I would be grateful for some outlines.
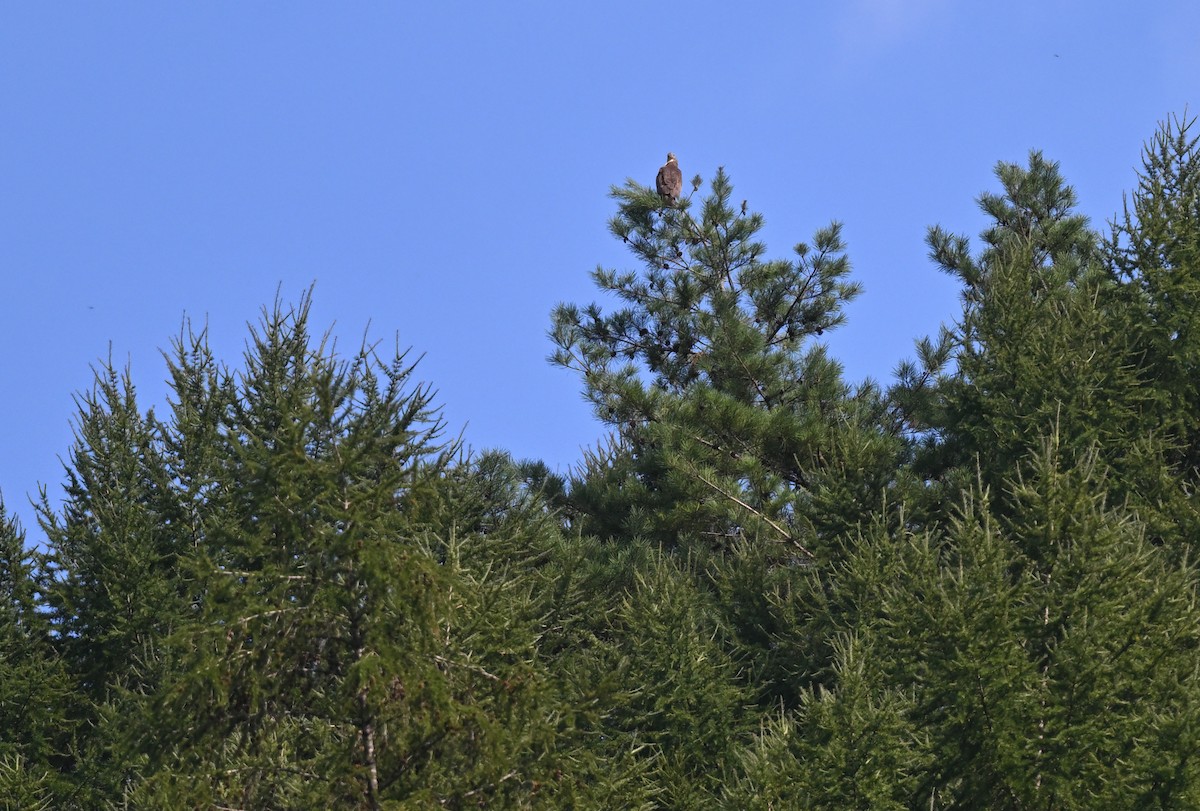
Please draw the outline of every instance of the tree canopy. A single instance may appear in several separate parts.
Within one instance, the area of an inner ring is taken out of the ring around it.
[[[780,259],[760,240],[765,216],[735,205],[733,180],[723,168],[670,196],[631,180],[614,188],[610,233],[630,249],[632,267],[593,271],[599,302],[559,304],[550,316],[551,362],[573,374],[608,434],[565,473],[497,449],[470,453],[447,435],[434,394],[406,349],[367,338],[349,354],[309,324],[312,292],[265,307],[237,364],[213,357],[206,332],[185,327],[164,354],[171,394],[158,410],[143,406],[129,370],[102,363],[78,405],[59,501],[44,487],[36,505],[46,544],[34,548],[0,501],[0,797],[17,809],[514,808],[755,809],[1192,808],[1200,805],[1200,613],[1195,549],[1200,525],[1200,162],[1192,119],[1169,119],[1148,142],[1133,190],[1106,229],[1083,218],[1059,165],[1040,152],[996,167],[997,185],[976,200],[989,222],[977,242],[935,226],[927,233],[930,261],[961,284],[961,309],[883,384],[850,381],[824,342],[860,291],[839,222],[818,226]]]

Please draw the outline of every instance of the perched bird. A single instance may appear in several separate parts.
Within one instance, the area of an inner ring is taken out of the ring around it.
[[[659,195],[667,203],[677,203],[682,189],[682,176],[675,154],[668,152],[667,161],[659,170],[656,179],[656,188]]]

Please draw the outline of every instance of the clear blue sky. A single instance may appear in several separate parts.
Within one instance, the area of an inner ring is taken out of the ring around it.
[[[571,373],[547,365],[549,311],[559,301],[592,302],[591,268],[635,266],[604,226],[614,209],[607,189],[629,177],[650,184],[668,149],[677,153],[686,178],[725,166],[741,196],[767,217],[766,241],[776,257],[832,219],[843,220],[856,275],[866,288],[842,330],[827,337],[850,378],[886,380],[917,338],[957,315],[957,290],[927,260],[923,233],[934,222],[974,236],[983,224],[974,204],[998,160],[1023,161],[1032,147],[1059,161],[1097,227],[1113,216],[1134,180],[1142,144],[1166,115],[1200,108],[1200,2],[877,0],[659,3],[643,2],[247,3],[3,3],[0,10],[0,494],[37,540],[29,498],[43,482],[57,499],[72,435],[73,394],[91,386],[90,365],[108,355],[131,367],[144,406],[163,404],[165,368],[160,354],[186,317],[208,325],[217,354],[239,363],[248,323],[279,290],[291,302],[315,282],[314,327],[335,326],[344,347],[354,348],[365,330],[425,354],[419,373],[437,388],[447,421],[475,448],[501,447],[565,470],[601,435]]]

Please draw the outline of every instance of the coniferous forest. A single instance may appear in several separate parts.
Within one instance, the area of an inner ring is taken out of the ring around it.
[[[185,332],[164,349],[171,394],[156,410],[140,403],[128,372],[103,366],[79,400],[74,445],[64,454],[63,498],[41,492],[39,545],[0,507],[0,798],[12,809],[1192,809],[1200,807],[1200,161],[1193,121],[1171,118],[1152,135],[1117,219],[1098,229],[1077,213],[1075,196],[1056,163],[1034,151],[1024,165],[1001,163],[977,201],[989,223],[978,239],[930,228],[929,257],[961,286],[961,305],[885,384],[848,382],[820,336],[838,327],[860,287],[836,220],[779,257],[758,240],[764,217],[737,204],[726,172],[693,181],[676,204],[632,181],[613,189],[612,235],[629,249],[629,267],[592,274],[604,304],[563,303],[550,315],[550,361],[576,377],[608,435],[565,474],[499,451],[468,454],[449,435],[409,353],[369,340],[347,354],[309,320],[310,297],[265,306],[241,358],[214,358],[204,332]]]

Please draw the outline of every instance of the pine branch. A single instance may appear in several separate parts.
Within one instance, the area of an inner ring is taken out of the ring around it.
[[[697,471],[696,476],[705,484],[721,495],[737,504],[776,530],[782,537],[782,542],[790,543],[811,560],[816,560],[815,555],[796,540],[790,533],[769,517],[762,512],[756,509],[732,493],[724,489]]]

